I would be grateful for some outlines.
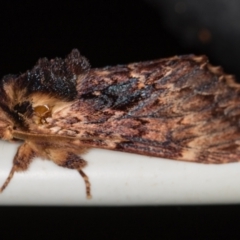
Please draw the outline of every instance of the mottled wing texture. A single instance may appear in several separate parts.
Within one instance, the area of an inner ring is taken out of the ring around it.
[[[205,56],[198,57],[193,55],[180,56],[152,61],[103,68],[89,69],[87,62],[75,49],[74,56],[70,56],[68,61],[59,59],[52,60],[51,65],[64,64],[63,70],[68,74],[61,73],[59,79],[48,81],[44,89],[38,90],[36,86],[41,85],[41,77],[38,84],[31,81],[34,77],[29,77],[29,83],[24,83],[20,79],[18,85],[29,84],[23,88],[25,101],[18,99],[14,106],[19,112],[22,108],[23,119],[18,120],[17,130],[42,135],[67,137],[71,143],[72,147],[102,148],[185,161],[209,163],[217,163],[234,162],[240,160],[240,123],[239,119],[240,113],[240,88],[232,76],[224,74],[221,68],[211,66]],[[32,107],[45,104],[51,107],[51,114],[40,124],[33,121],[34,112]],[[28,72],[28,76],[38,69],[46,68],[45,73],[49,66],[49,62],[45,60],[40,60],[33,70]],[[74,68],[71,58],[82,66]],[[49,75],[47,79],[53,79]],[[67,64],[70,60],[71,64]]]

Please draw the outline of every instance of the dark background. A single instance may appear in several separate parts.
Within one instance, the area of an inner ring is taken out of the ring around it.
[[[240,1],[217,0],[213,1],[205,0],[186,0],[182,1],[172,0],[142,0],[134,1],[130,0],[108,1],[87,0],[81,1],[43,1],[1,1],[0,12],[0,77],[10,73],[17,74],[33,67],[39,57],[64,57],[74,48],[78,48],[89,60],[92,66],[96,67],[148,60],[175,55],[192,53],[208,55],[212,63],[216,65],[222,65],[227,72],[236,75],[240,80],[240,69],[238,65],[240,58]],[[139,238],[144,239],[170,239],[184,237],[195,239],[213,239],[213,237],[235,239],[239,236],[237,225],[240,214],[239,206],[175,206],[171,207],[92,208],[22,208],[0,208],[1,226],[1,236],[3,229],[10,236],[20,237],[26,234],[32,237],[37,234],[40,238],[47,235],[58,238],[64,235],[69,238],[75,236],[79,238],[94,236],[99,238],[106,237],[113,239]]]
[[[208,206],[168,207],[141,207],[97,208],[98,207],[85,208],[0,208],[1,216],[0,222],[1,226],[1,239],[27,239],[28,236],[31,239],[79,239],[83,240],[88,239],[120,239],[122,240],[129,239],[133,240],[142,239],[150,240],[155,239],[159,240],[166,239],[197,240],[220,239],[239,240],[239,223],[240,209],[235,206]]]
[[[240,2],[236,0],[184,0],[180,1],[176,0],[109,0],[101,1],[97,0],[69,1],[43,1],[1,1],[0,12],[0,27],[1,31],[0,44],[0,76],[11,73],[23,72],[33,67],[38,58],[43,57],[53,58],[57,56],[64,57],[74,48],[78,48],[89,60],[93,67],[118,64],[148,60],[175,55],[192,53],[197,54],[205,54],[209,56],[211,62],[216,65],[222,65],[227,72],[240,77],[239,61],[240,57]]]

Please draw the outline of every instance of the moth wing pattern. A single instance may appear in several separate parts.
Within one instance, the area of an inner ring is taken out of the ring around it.
[[[218,163],[239,161],[239,96],[239,86],[231,75],[226,75],[220,67],[214,67],[209,64],[206,56],[200,56],[188,55],[159,60],[105,68],[101,69],[91,69],[87,78],[78,83],[78,99],[68,108],[56,113],[55,119],[49,121],[50,129],[58,129],[52,133],[66,136],[70,135],[75,137],[78,145],[116,150],[179,160],[208,163]]]
[[[211,163],[223,163],[239,161],[240,152],[239,145],[239,113],[239,86],[233,76],[225,74],[221,68],[210,65],[206,56],[185,55],[151,61],[101,68],[90,69],[89,63],[77,50],[73,50],[66,59],[40,60],[32,70],[19,76],[7,76],[2,79],[0,87],[0,93],[2,97],[0,103],[0,137],[6,140],[20,139],[25,142],[23,146],[31,152],[28,158],[24,157],[25,152],[18,158],[30,164],[32,156],[39,156],[53,161],[60,166],[77,169],[85,180],[87,196],[90,197],[90,184],[88,178],[82,170],[87,163],[78,155],[83,153],[90,148],[101,148],[192,162]],[[4,186],[10,181],[9,177]]]

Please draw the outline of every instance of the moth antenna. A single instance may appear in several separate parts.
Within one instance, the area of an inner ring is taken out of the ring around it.
[[[15,166],[13,166],[7,178],[0,189],[0,193],[3,192],[4,189],[6,188],[13,177],[14,174],[16,170]]]
[[[92,197],[90,191],[91,193],[91,185],[89,181],[88,177],[81,169],[79,170],[78,171],[84,180],[86,188],[86,195],[88,199],[91,199]]]

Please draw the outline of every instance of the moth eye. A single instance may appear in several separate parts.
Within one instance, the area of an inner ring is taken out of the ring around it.
[[[42,116],[49,112],[50,110],[49,106],[47,105],[40,105],[35,107],[34,108],[34,113],[40,116]]]
[[[35,117],[34,121],[36,122],[34,123],[41,124],[46,123],[46,118],[51,117],[51,112],[52,114],[51,107],[47,105],[40,105],[38,106],[37,106],[33,108]]]

